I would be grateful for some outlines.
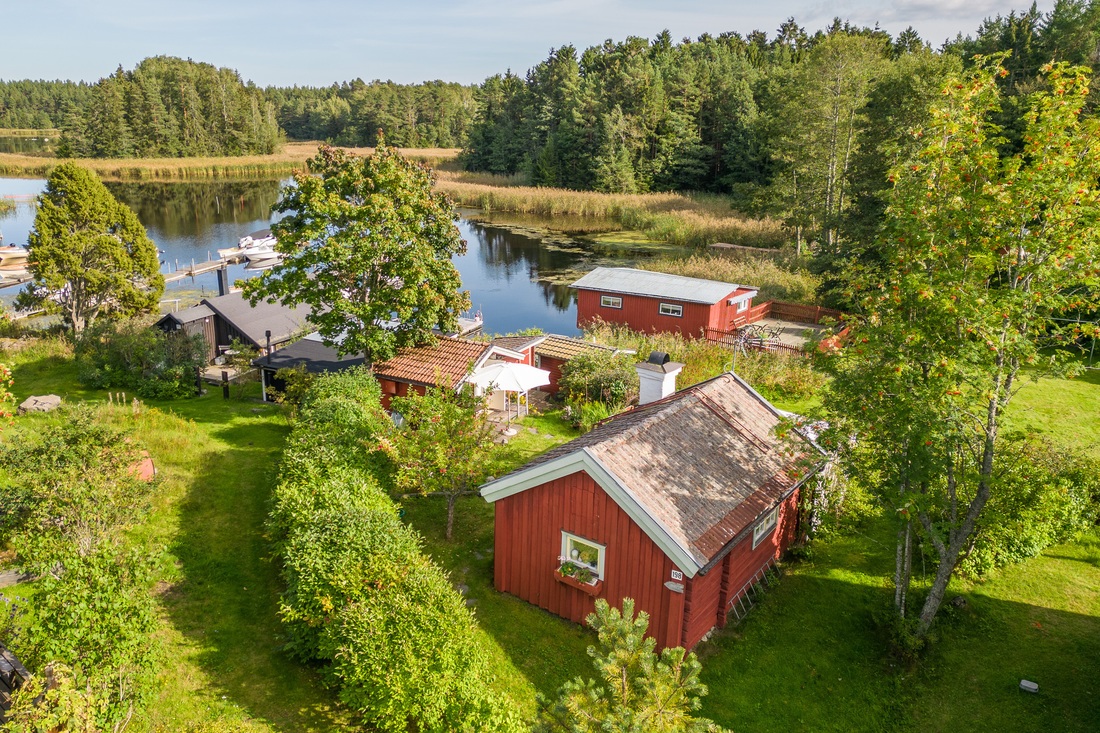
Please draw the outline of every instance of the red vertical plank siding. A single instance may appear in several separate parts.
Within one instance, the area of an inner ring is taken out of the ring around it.
[[[689,648],[693,646],[712,628],[717,624],[717,613],[721,588],[721,567],[720,565],[703,574],[697,574],[689,583],[691,602],[689,612],[685,613],[682,644]]]
[[[559,382],[561,378],[561,368],[565,361],[550,357],[540,355],[539,364],[539,368],[549,372],[550,384],[540,389],[550,394],[556,394],[559,390]]]
[[[597,318],[606,322],[624,325],[636,331],[645,332],[672,332],[695,338],[700,337],[715,317],[714,312],[724,314],[725,299],[713,305],[687,302],[671,299],[653,298],[635,295],[614,295],[622,298],[622,308],[608,308],[600,305],[601,293],[583,289],[578,294],[578,327],[582,327],[589,322]],[[659,309],[661,303],[680,305],[683,309],[681,317],[661,315]]]
[[[771,560],[778,559],[796,538],[799,491],[796,491],[784,502],[776,528],[771,535],[763,539],[755,549],[752,548],[752,531],[746,532],[746,537],[733,548],[726,560],[729,566],[727,609],[741,596],[747,583]]]
[[[624,597],[634,597],[637,609],[650,613],[650,633],[663,644],[661,632],[668,624],[666,595],[676,595],[663,586],[673,568],[671,561],[602,489],[585,472],[578,472],[496,501],[495,509],[494,585],[500,591],[510,593],[562,617],[581,624],[594,609],[595,598],[555,580],[563,530],[606,546],[602,597],[618,608]]]
[[[694,647],[713,627],[724,625],[729,606],[737,600],[746,583],[770,561],[779,557],[797,537],[798,491],[784,502],[776,529],[754,549],[751,529],[710,571],[683,580],[684,594],[664,587],[676,565],[585,472],[578,472],[496,501],[495,506],[494,584],[498,591],[510,593],[561,617],[581,624],[594,609],[595,598],[555,580],[563,530],[606,546],[602,597],[618,608],[624,596],[635,598],[636,609],[650,614],[649,634],[657,640],[659,649],[668,646]]]

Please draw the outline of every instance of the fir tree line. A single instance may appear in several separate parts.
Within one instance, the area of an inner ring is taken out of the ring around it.
[[[276,152],[282,143],[282,134],[275,118],[274,107],[254,85],[243,83],[236,71],[172,57],[147,58],[131,71],[118,70],[94,86],[88,103],[82,106],[69,105],[59,123],[62,133],[58,153],[63,157],[125,158],[130,157],[181,157],[268,154]]]
[[[377,144],[379,131],[383,132],[388,144],[398,147],[462,147],[466,142],[468,129],[474,118],[475,106],[475,87],[435,80],[410,86],[376,80],[369,83],[357,79],[327,87],[268,87],[265,92],[276,108],[278,121],[289,137],[298,140],[321,140],[339,145],[372,147]]]

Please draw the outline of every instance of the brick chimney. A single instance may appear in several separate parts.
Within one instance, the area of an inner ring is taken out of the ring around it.
[[[676,391],[676,377],[685,365],[681,363],[672,362],[666,352],[653,351],[646,362],[637,363],[635,367],[640,380],[639,402],[640,406],[668,397]]]

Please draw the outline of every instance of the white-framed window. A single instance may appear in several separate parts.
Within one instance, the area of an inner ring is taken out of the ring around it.
[[[602,308],[603,307],[621,309],[622,307],[622,297],[603,295],[600,302]]]
[[[561,559],[563,563],[568,561],[580,566],[588,568],[599,579],[603,579],[606,550],[605,546],[587,539],[562,531]]]
[[[741,313],[748,309],[749,303],[749,299],[744,299],[737,303],[736,313]]]
[[[766,515],[760,521],[753,531],[753,550],[765,539],[773,533],[777,526],[779,516],[782,505],[779,505]]]
[[[682,317],[683,307],[680,305],[675,304],[661,303],[659,307],[659,313],[662,315],[678,317]]]

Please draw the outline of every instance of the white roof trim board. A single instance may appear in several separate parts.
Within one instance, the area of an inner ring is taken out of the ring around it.
[[[586,446],[549,461],[535,464],[486,483],[480,489],[481,496],[490,503],[580,471],[587,473],[674,563],[689,577],[694,577],[715,558],[697,560],[692,551],[676,539],[668,529],[641,504],[630,489],[594,454]],[[728,373],[770,411],[777,416],[785,415],[736,374]],[[822,463],[806,474],[791,490],[799,487],[820,470]],[[809,444],[825,458],[827,453],[815,442],[807,437]]]
[[[590,272],[570,286],[576,289],[625,294],[656,298],[661,298],[712,305],[730,297],[738,289],[757,290],[748,286],[628,268],[606,268],[600,267]],[[743,294],[735,300],[749,297],[749,294]]]
[[[501,478],[483,485],[480,492],[483,498],[491,503],[544,483],[582,471],[588,474],[627,514],[674,563],[690,577],[694,577],[702,567],[693,557],[691,553],[672,537],[668,530],[639,503],[630,490],[625,487],[586,447],[553,460]]]

